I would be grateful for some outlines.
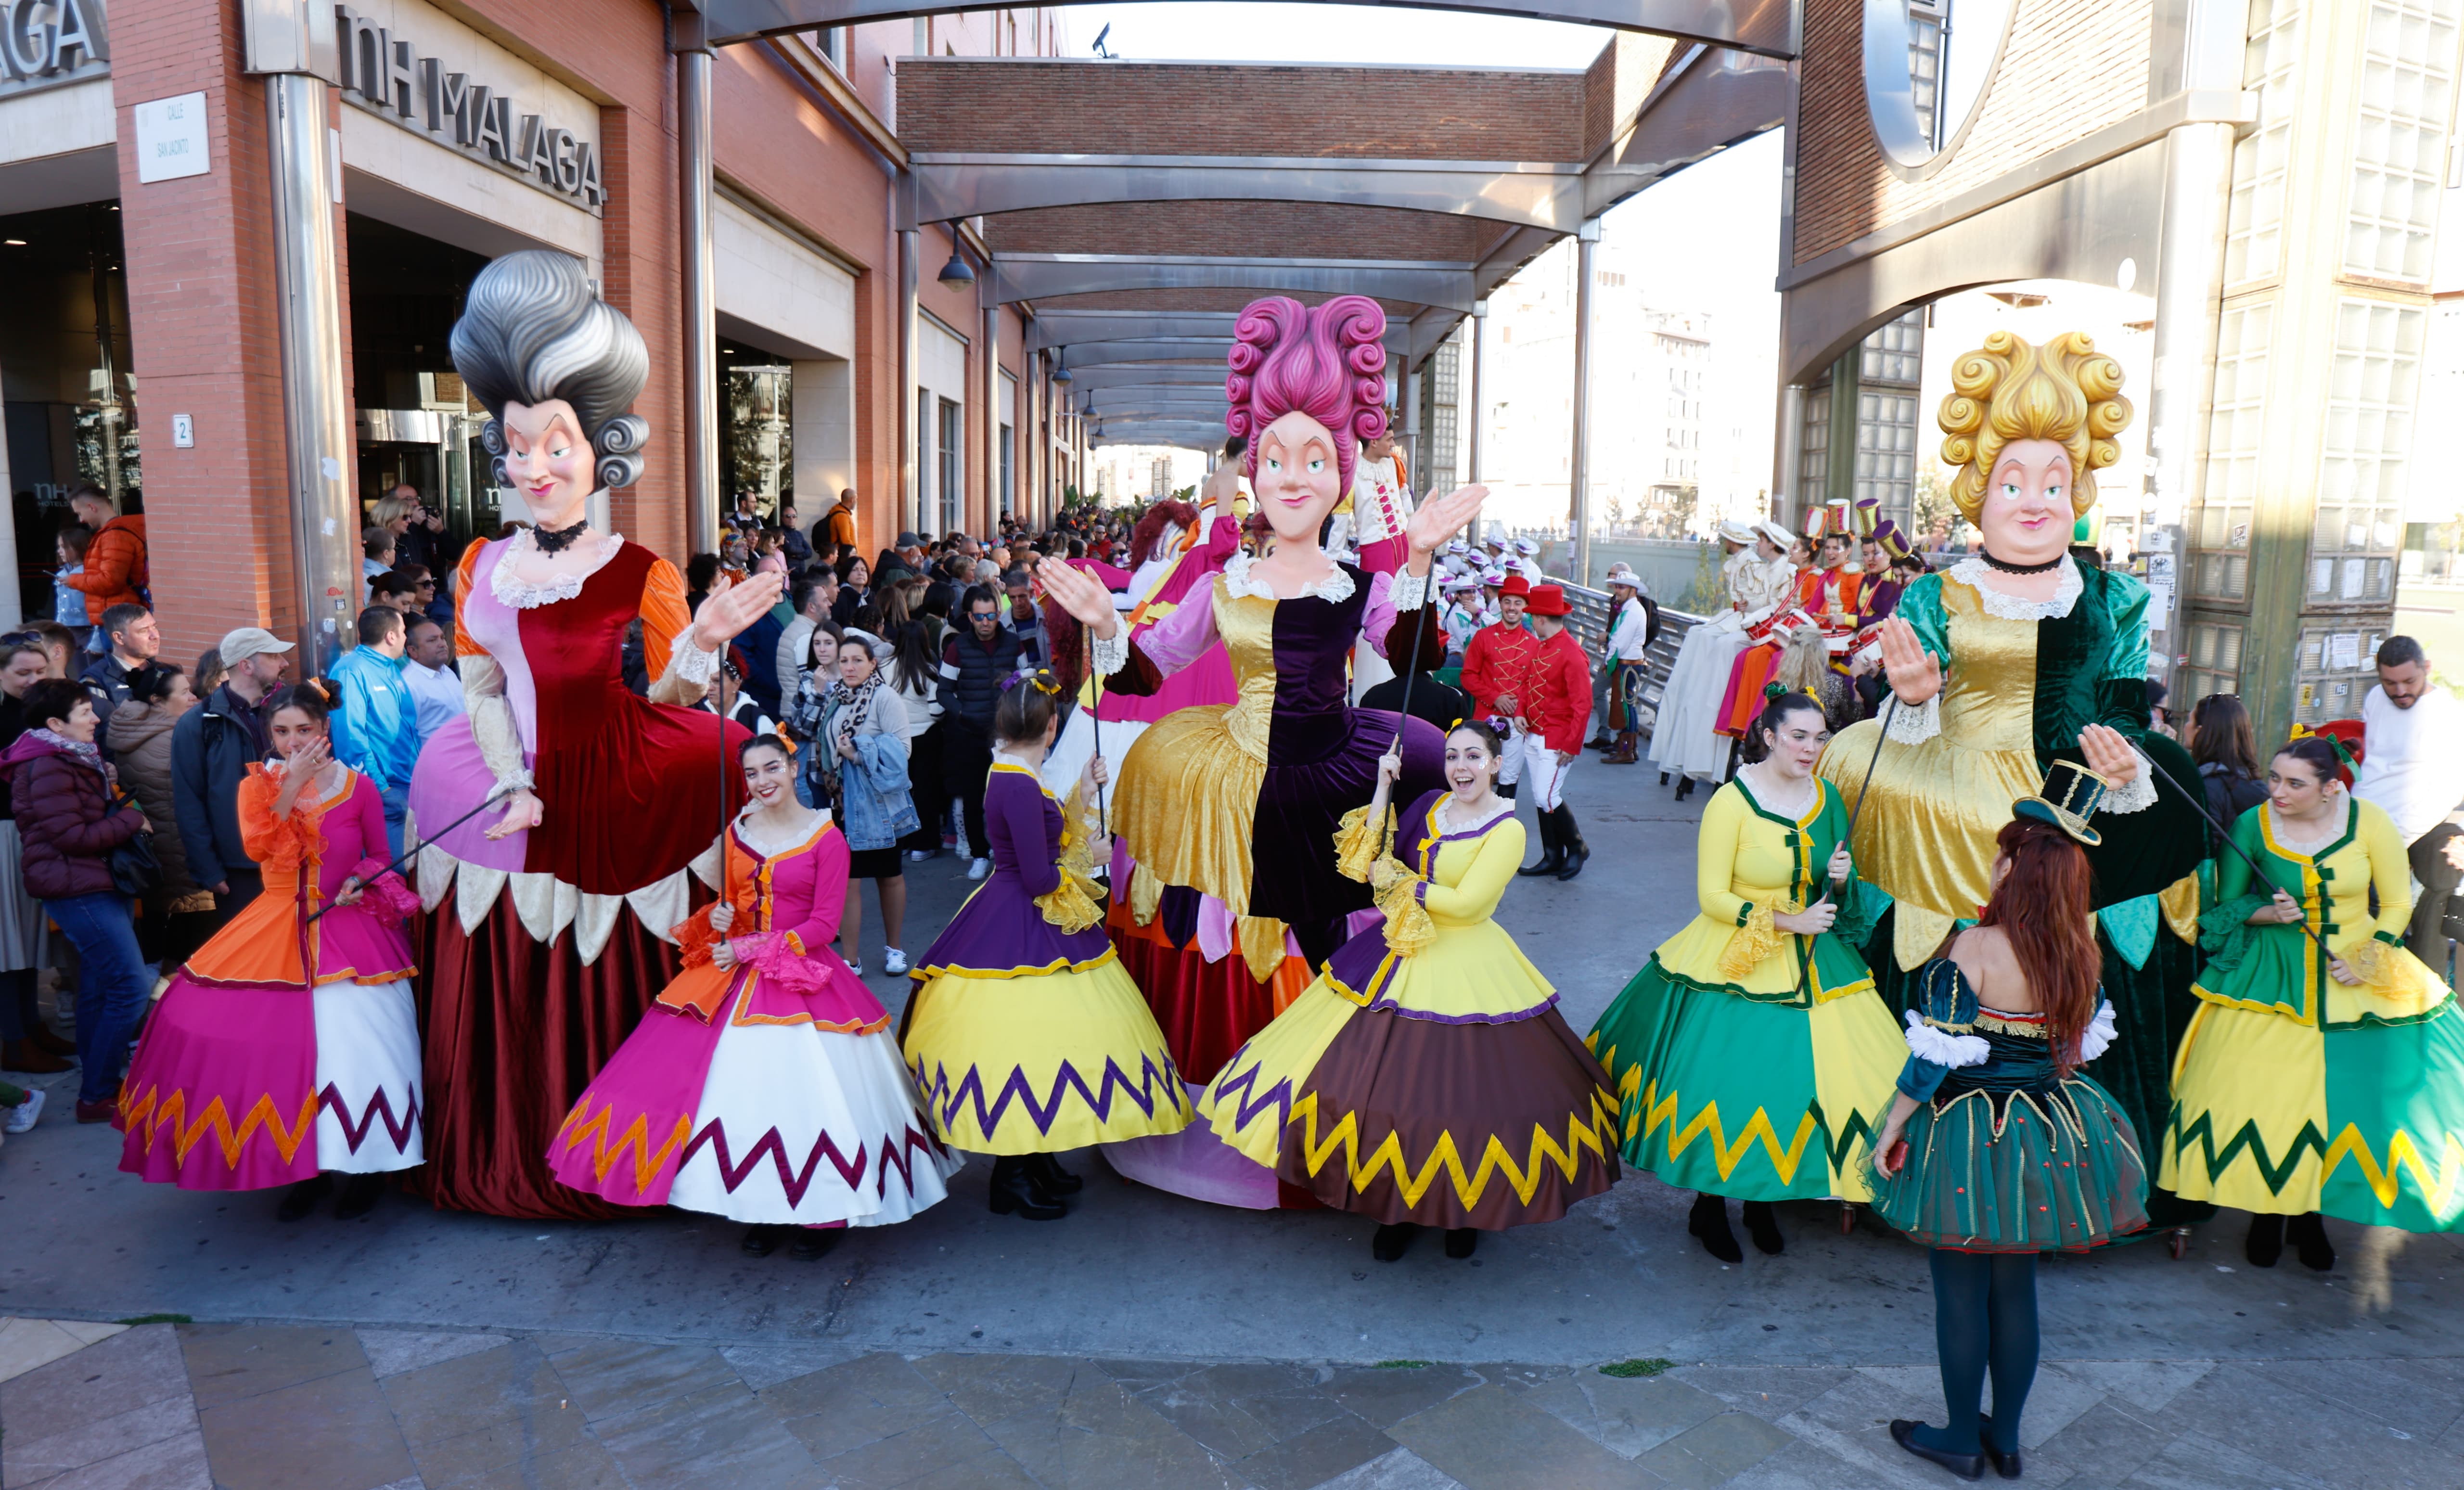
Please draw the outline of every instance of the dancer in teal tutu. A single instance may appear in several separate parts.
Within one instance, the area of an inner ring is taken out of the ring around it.
[[[1889,1429],[1903,1449],[1974,1479],[1989,1460],[2005,1479],[2020,1477],[2020,1415],[2037,1366],[2036,1254],[2093,1248],[2145,1226],[2146,1172],[2132,1126],[2107,1091],[2077,1070],[2112,1041],[2113,1007],[2102,999],[2090,918],[2090,869],[2079,844],[2098,842],[2087,821],[2105,783],[2075,763],[2057,761],[2042,796],[2023,800],[1997,837],[1991,896],[1974,928],[1955,935],[1918,974],[1898,1095],[1875,1145],[1878,1216],[1930,1250],[1937,1344],[1949,1423],[1943,1428],[1899,1419]],[[1989,1372],[1993,1386],[1993,1413],[1979,1411]]]

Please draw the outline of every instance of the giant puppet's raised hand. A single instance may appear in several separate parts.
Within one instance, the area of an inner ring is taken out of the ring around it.
[[[1110,641],[1118,631],[1118,614],[1111,592],[1095,578],[1059,559],[1048,556],[1039,559],[1032,574],[1047,599],[1058,604],[1099,639]]]
[[[1941,659],[1925,647],[1911,624],[1896,615],[1886,618],[1879,624],[1878,637],[1882,665],[1892,690],[1903,706],[1921,709],[1940,692],[1943,682]]]
[[[694,618],[691,633],[693,645],[704,652],[717,652],[776,604],[786,577],[776,570],[755,573],[747,579],[716,589],[706,599]]]
[[[1458,489],[1444,497],[1435,498],[1420,505],[1406,521],[1404,531],[1410,553],[1407,567],[1415,576],[1427,574],[1433,555],[1446,542],[1476,520],[1489,492],[1485,485],[1472,484]]]

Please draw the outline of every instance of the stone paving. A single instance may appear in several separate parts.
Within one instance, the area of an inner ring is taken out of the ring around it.
[[[733,1225],[671,1212],[593,1227],[435,1213],[396,1197],[361,1221],[275,1224],[272,1195],[189,1195],[116,1174],[117,1135],[71,1122],[58,1077],[45,1122],[0,1152],[0,1486],[81,1490],[433,1490],[484,1487],[1217,1487],[1359,1490],[1709,1486],[1862,1490],[1953,1483],[1888,1442],[1889,1418],[1941,1416],[1923,1254],[1869,1223],[1842,1236],[1828,1206],[1783,1206],[1788,1253],[1721,1267],[1683,1235],[1686,1195],[1635,1174],[1557,1223],[1488,1238],[1468,1263],[1445,1260],[1431,1240],[1390,1268],[1368,1260],[1368,1226],[1334,1213],[1234,1213],[1115,1183],[1091,1154],[1070,1160],[1090,1180],[1067,1222],[1035,1227],[986,1214],[983,1164],[957,1175],[950,1201],[899,1227],[853,1234],[821,1264],[743,1258]],[[2029,1482],[2090,1490],[2464,1489],[2464,1238],[2330,1228],[2343,1256],[2334,1274],[2245,1266],[2237,1214],[2200,1229],[2182,1261],[2150,1245],[2047,1262],[2042,1278],[2046,1361],[2024,1417]],[[1585,770],[1574,800],[1601,855],[1575,883],[1520,882],[1501,917],[1561,989],[1569,1021],[1586,1028],[1651,947],[1690,913],[1692,803],[1674,806],[1644,772]],[[971,887],[947,860],[913,870],[912,949]]]

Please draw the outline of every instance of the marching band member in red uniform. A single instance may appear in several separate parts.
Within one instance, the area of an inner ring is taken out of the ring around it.
[[[1461,677],[1462,686],[1473,698],[1478,717],[1502,722],[1503,751],[1497,791],[1510,800],[1516,797],[1526,755],[1524,722],[1528,677],[1539,654],[1539,641],[1522,623],[1532,590],[1525,577],[1515,573],[1505,580],[1499,591],[1500,621],[1475,633],[1465,652]]]
[[[1561,586],[1548,583],[1532,589],[1527,602],[1532,639],[1532,656],[1520,695],[1521,709],[1512,720],[1515,737],[1524,740],[1523,756],[1535,787],[1535,804],[1544,850],[1541,860],[1517,871],[1525,875],[1553,874],[1562,881],[1577,876],[1590,853],[1563,796],[1566,778],[1581,754],[1588,728],[1592,701],[1589,659],[1564,621],[1572,609]]]

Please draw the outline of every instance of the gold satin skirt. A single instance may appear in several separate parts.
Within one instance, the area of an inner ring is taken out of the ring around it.
[[[1125,756],[1114,802],[1114,827],[1133,859],[1164,885],[1193,887],[1221,900],[1235,915],[1246,914],[1251,897],[1251,834],[1266,762],[1243,748],[1234,731],[1247,719],[1236,706],[1194,706],[1175,712],[1143,732]]]

